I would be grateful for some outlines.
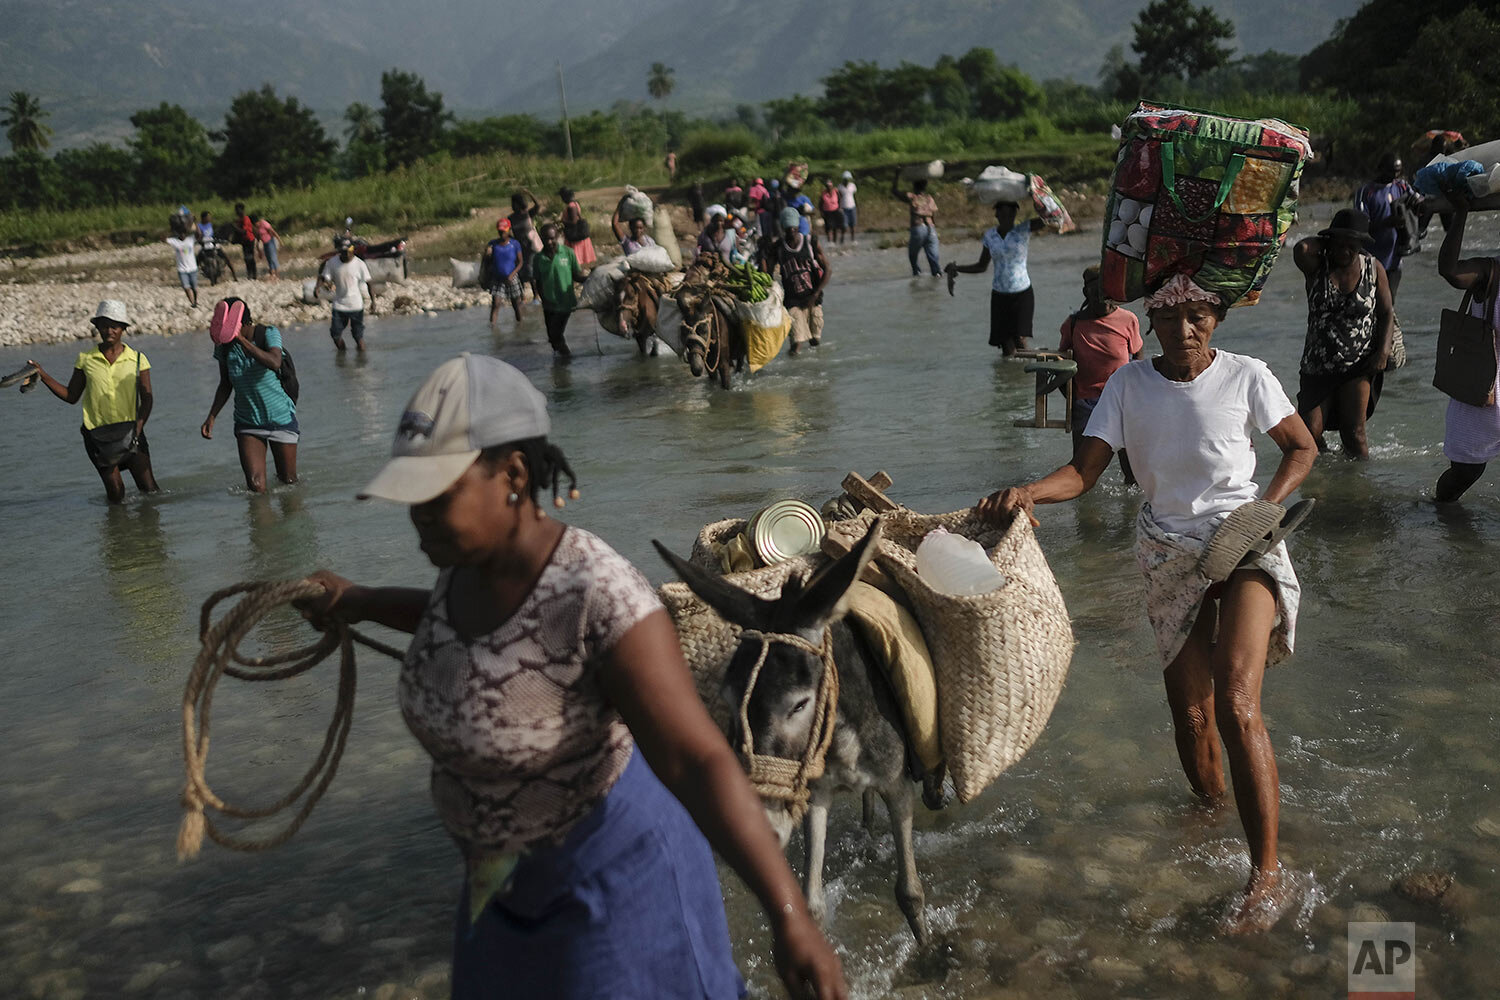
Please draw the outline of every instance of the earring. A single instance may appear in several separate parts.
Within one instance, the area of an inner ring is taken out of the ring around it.
[[[508,503],[511,505],[515,505],[519,503],[520,498],[518,493],[513,491],[508,496]]]

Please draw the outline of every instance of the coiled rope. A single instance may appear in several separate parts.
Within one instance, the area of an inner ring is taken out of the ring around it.
[[[351,726],[355,689],[354,642],[400,660],[404,652],[358,633],[339,620],[330,619],[317,642],[291,651],[262,657],[245,657],[239,651],[240,643],[265,616],[282,605],[324,594],[324,586],[306,579],[242,583],[216,591],[203,604],[200,613],[200,648],[189,677],[182,703],[186,783],[180,799],[184,812],[177,838],[177,851],[180,861],[197,856],[204,836],[229,849],[250,852],[268,850],[289,840],[306,820],[335,775]],[[206,780],[212,699],[216,685],[223,675],[249,681],[271,681],[291,678],[312,669],[337,649],[341,652],[337,702],[317,758],[292,790],[270,805],[255,807],[232,805],[216,795]],[[270,837],[249,838],[225,832],[216,826],[207,811],[238,819],[264,819],[289,808],[300,799],[304,799],[286,827]],[[237,594],[245,595],[216,622],[209,623],[214,608],[222,601]]]
[[[749,676],[739,710],[741,745],[740,750],[751,784],[761,797],[783,802],[794,824],[805,814],[810,797],[810,783],[823,775],[835,724],[839,690],[838,675],[833,656],[831,629],[825,628],[821,644],[816,645],[796,634],[765,632],[747,629],[741,632],[741,641],[759,641],[760,650]],[[748,713],[754,690],[773,643],[788,645],[818,657],[822,670],[814,703],[808,743],[800,759],[756,754]]]

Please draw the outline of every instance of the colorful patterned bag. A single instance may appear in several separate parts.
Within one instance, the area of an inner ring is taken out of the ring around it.
[[[1273,118],[1251,121],[1189,109],[1171,109],[1143,103],[1124,122],[1109,198],[1102,261],[1102,291],[1110,300],[1129,302],[1153,291],[1178,272],[1229,304],[1254,305],[1296,216],[1297,181],[1311,149],[1305,130]]]

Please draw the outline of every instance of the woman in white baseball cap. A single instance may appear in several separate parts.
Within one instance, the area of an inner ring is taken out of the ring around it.
[[[109,503],[116,504],[124,501],[125,489],[120,469],[128,469],[141,493],[158,492],[144,430],[153,405],[149,360],[122,341],[130,322],[125,304],[118,300],[101,300],[91,322],[100,340],[97,346],[79,353],[69,383],[65,386],[46,372],[38,361],[28,360],[45,386],[58,398],[71,405],[83,401],[83,418],[81,428],[85,450],[104,484]]]
[[[774,931],[776,964],[794,997],[841,998],[847,995],[838,960],[813,920],[757,797],[725,739],[700,702],[670,618],[641,574],[597,536],[549,518],[539,497],[545,487],[562,507],[561,481],[575,482],[563,454],[550,442],[546,401],[521,372],[497,359],[467,354],[440,365],[407,404],[389,461],[361,494],[409,504],[422,549],[440,572],[431,589],[370,588],[320,570],[326,596],[303,606],[309,617],[377,622],[414,635],[400,673],[399,701],[408,726],[432,757],[432,797],[442,822],[463,853],[468,871],[454,939],[453,998],[732,997],[745,993],[734,960],[710,843],[760,898]]]

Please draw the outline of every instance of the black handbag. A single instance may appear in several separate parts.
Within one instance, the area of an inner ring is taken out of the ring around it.
[[[1469,314],[1474,294],[1472,287],[1466,292],[1459,311],[1444,309],[1441,314],[1435,371],[1433,385],[1451,398],[1473,406],[1492,406],[1496,404],[1495,388],[1497,369],[1495,334],[1493,322],[1495,296],[1490,288],[1485,289],[1489,307],[1481,318]],[[1488,284],[1497,283],[1493,267]]]

